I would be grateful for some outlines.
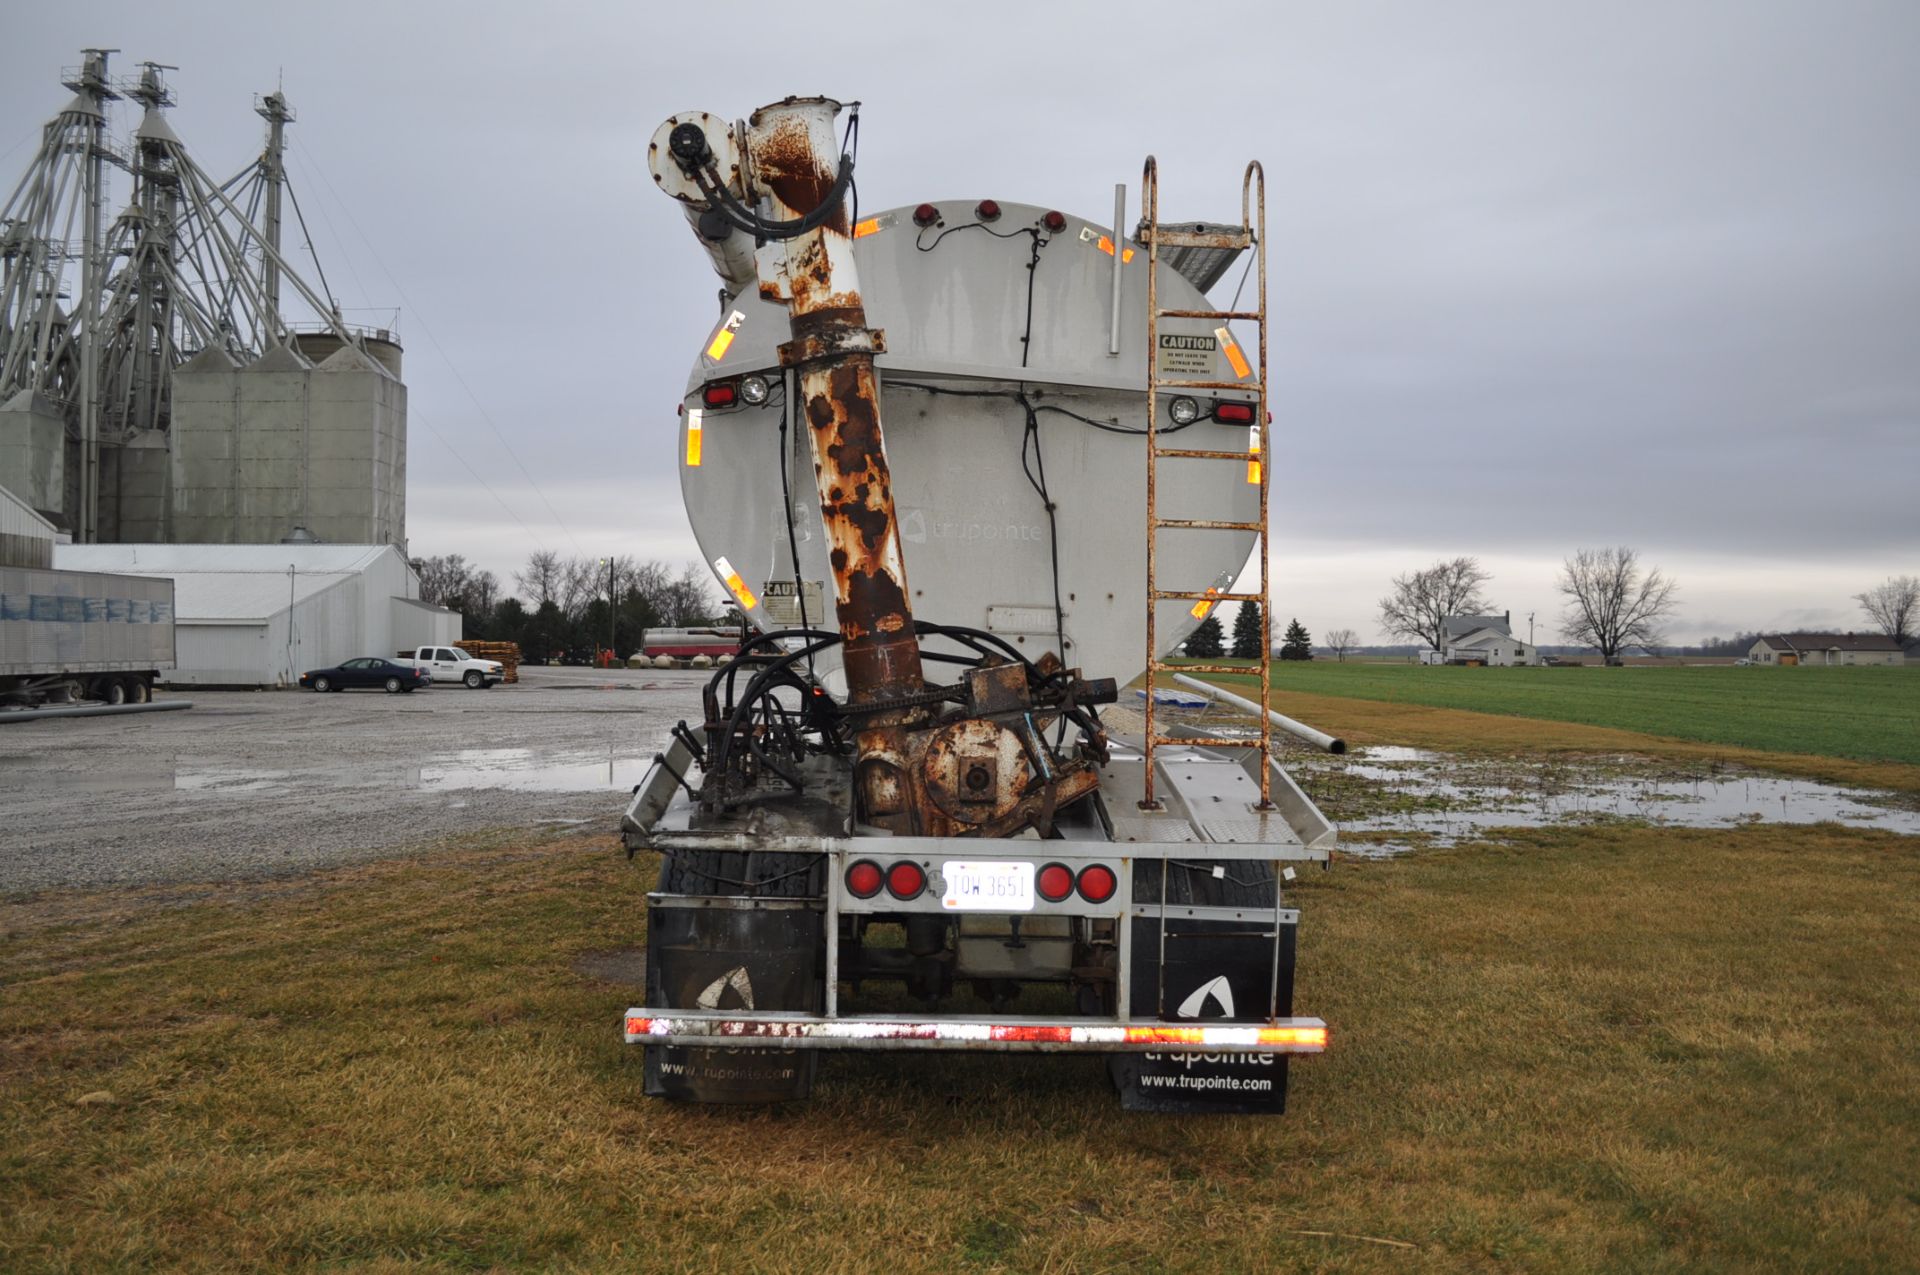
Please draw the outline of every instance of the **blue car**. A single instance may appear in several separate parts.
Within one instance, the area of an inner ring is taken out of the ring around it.
[[[364,657],[345,661],[337,667],[302,673],[298,685],[318,692],[341,691],[352,688],[381,688],[391,694],[409,692],[430,684],[430,675],[425,669],[403,666],[379,657]]]

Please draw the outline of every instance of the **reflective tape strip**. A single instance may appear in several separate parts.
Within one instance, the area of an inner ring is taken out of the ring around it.
[[[1190,610],[1190,614],[1197,619],[1204,619],[1215,604],[1211,601],[1201,600],[1196,602]],[[1209,595],[1215,595],[1220,591],[1216,588],[1210,587],[1205,592]]]
[[[1108,236],[1100,235],[1097,241],[1098,249],[1109,256],[1114,254],[1114,243]],[[1135,250],[1130,247],[1124,250],[1122,257],[1122,263],[1130,263],[1135,255]]]
[[[1235,374],[1236,379],[1244,379],[1251,374],[1251,366],[1227,327],[1222,326],[1214,330],[1221,350],[1225,354]]]
[[[1249,429],[1249,459],[1247,469],[1247,483],[1258,484],[1261,479],[1261,462],[1259,458],[1261,450],[1260,426],[1256,424]]]
[[[728,589],[733,593],[743,610],[752,610],[758,603],[758,599],[748,587],[744,581],[725,556],[720,556],[713,560],[714,569]]]
[[[853,233],[855,239],[876,233],[882,228],[880,219],[876,217],[860,221],[854,226]]]
[[[702,421],[703,413],[701,409],[695,408],[688,411],[687,422],[686,457],[685,462],[688,467],[700,467],[702,458],[702,438],[703,434]]]
[[[985,1048],[1027,1045],[1038,1047],[1177,1047],[1214,1052],[1227,1051],[1319,1052],[1327,1048],[1328,1032],[1324,1023],[1312,1019],[1280,1025],[1242,1024],[1195,1025],[1175,1024],[1137,1024],[997,1023],[937,1020],[905,1021],[730,1019],[640,1015],[629,1013],[624,1022],[627,1043],[646,1043],[663,1040],[741,1040],[852,1045],[887,1042]]]
[[[735,338],[735,334],[744,322],[745,317],[744,313],[736,310],[731,312],[727,318],[716,330],[705,352],[707,359],[717,363],[724,358]]]

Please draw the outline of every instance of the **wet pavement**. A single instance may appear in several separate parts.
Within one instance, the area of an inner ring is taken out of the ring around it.
[[[182,692],[196,707],[183,712],[0,725],[0,894],[70,886],[127,885],[277,876],[389,855],[486,828],[613,830],[630,792],[678,719],[699,720],[704,671],[526,668],[520,684],[479,691],[446,686],[399,697],[363,690],[324,696],[299,691]]]

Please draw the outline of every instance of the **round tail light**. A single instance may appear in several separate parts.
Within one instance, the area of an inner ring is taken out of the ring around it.
[[[976,207],[975,212],[979,220],[988,222],[996,220],[1001,216],[1001,208],[997,201],[990,199],[983,199]]]
[[[933,205],[929,203],[923,203],[917,206],[913,214],[913,219],[916,225],[924,228],[934,223],[939,217],[939,210]]]
[[[1092,903],[1102,903],[1113,897],[1117,887],[1117,878],[1112,870],[1104,865],[1092,864],[1082,869],[1077,879],[1077,888],[1082,897]]]
[[[886,887],[892,896],[903,901],[915,898],[924,891],[926,884],[926,874],[919,865],[910,861],[898,861],[889,868],[886,875]]]
[[[848,868],[845,879],[848,891],[857,898],[864,899],[871,898],[878,894],[883,884],[883,874],[878,864],[863,860],[855,863]]]
[[[1064,214],[1056,210],[1046,212],[1042,219],[1042,223],[1049,232],[1056,233],[1063,231],[1067,225],[1067,219]]]
[[[1074,875],[1068,867],[1059,863],[1051,863],[1042,867],[1036,877],[1036,889],[1040,896],[1048,902],[1061,902],[1071,894],[1074,886]]]

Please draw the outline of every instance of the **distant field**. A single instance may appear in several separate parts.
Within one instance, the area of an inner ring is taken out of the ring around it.
[[[1662,736],[1773,751],[1920,764],[1920,670],[1905,668],[1784,669],[1720,667],[1463,668],[1315,660],[1307,663],[1274,663],[1274,686],[1282,691],[1412,704],[1610,727]]]

